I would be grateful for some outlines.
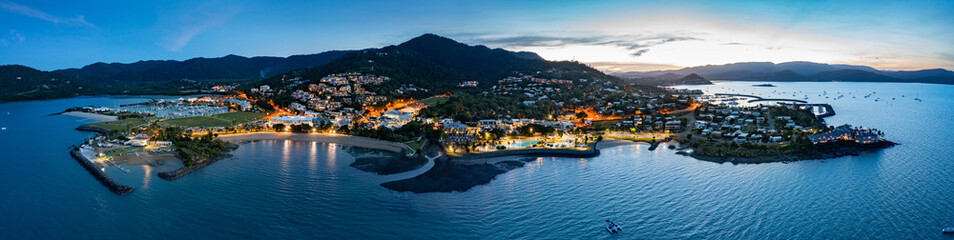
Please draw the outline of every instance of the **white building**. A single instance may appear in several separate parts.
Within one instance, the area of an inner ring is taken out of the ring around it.
[[[268,122],[268,126],[273,126],[277,124],[282,124],[286,126],[306,124],[306,125],[313,126],[314,121],[314,117],[302,116],[282,115],[284,116],[278,116],[271,118]]]

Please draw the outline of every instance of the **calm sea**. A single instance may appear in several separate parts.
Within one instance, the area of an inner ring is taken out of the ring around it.
[[[871,83],[776,83],[774,88],[752,87],[750,82],[722,82],[709,86],[692,86],[710,93],[753,93],[767,97],[806,96],[811,102],[832,103],[838,115],[826,119],[832,124],[848,123],[881,129],[889,139],[902,144],[879,152],[821,161],[751,165],[716,164],[680,156],[665,148],[649,152],[643,144],[604,149],[601,156],[589,159],[540,158],[524,167],[502,174],[490,183],[465,192],[412,194],[391,191],[377,185],[388,178],[356,170],[348,166],[355,159],[341,146],[311,142],[263,141],[241,145],[232,157],[173,181],[160,180],[153,169],[134,166],[131,173],[109,170],[116,179],[137,189],[131,195],[119,196],[108,191],[68,155],[67,148],[91,134],[72,129],[90,121],[68,116],[48,116],[71,106],[98,105],[110,106],[141,101],[143,97],[91,97],[0,104],[0,124],[8,128],[0,132],[0,239],[182,239],[235,238],[402,239],[871,239],[954,239],[940,234],[940,229],[954,225],[954,99],[954,86],[917,84]],[[602,230],[604,219],[611,218],[624,228],[623,234],[611,235]]]

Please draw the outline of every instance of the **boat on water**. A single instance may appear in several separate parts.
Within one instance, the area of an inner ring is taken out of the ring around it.
[[[620,226],[611,221],[612,220],[607,219],[606,221],[607,223],[606,230],[611,233],[618,233],[622,230]]]
[[[950,227],[948,228],[944,228],[942,231],[942,233],[947,234],[954,234],[954,227]]]

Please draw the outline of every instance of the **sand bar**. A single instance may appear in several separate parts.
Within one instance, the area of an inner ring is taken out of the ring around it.
[[[90,119],[107,122],[110,121],[114,121],[118,120],[118,116],[113,116],[94,113],[84,112],[71,111],[69,112],[64,112],[61,114],[66,115],[73,116],[77,117]]]

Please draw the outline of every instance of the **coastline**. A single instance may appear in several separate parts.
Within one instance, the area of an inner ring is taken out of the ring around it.
[[[581,151],[575,151],[568,153],[566,149],[529,149],[533,150],[543,150],[530,152],[520,151],[506,152],[493,155],[483,155],[469,156],[464,158],[442,155],[434,160],[434,166],[428,171],[415,177],[382,183],[380,185],[391,190],[402,192],[424,193],[431,192],[463,192],[475,187],[489,183],[499,175],[514,169],[520,168],[540,157],[573,157],[588,158],[598,156],[600,150],[619,146],[637,144],[636,142],[610,139],[605,139],[595,143],[591,150]],[[436,144],[428,148],[428,153],[442,152],[443,146]],[[564,150],[555,152],[551,150]]]
[[[114,121],[118,120],[118,116],[113,116],[95,113],[84,112],[70,111],[66,111],[58,114],[77,117],[95,120],[105,122]]]
[[[403,153],[408,146],[403,143],[393,142],[371,138],[347,135],[318,133],[267,133],[246,133],[221,135],[216,138],[233,143],[243,143],[264,140],[280,140],[309,141],[338,144],[348,146],[372,149],[387,151],[397,153]]]
[[[238,148],[238,145],[234,144],[229,144],[225,152],[201,162],[195,164],[191,166],[184,166],[172,171],[162,172],[156,174],[161,178],[167,180],[174,180],[179,178],[195,170],[202,168],[218,161],[222,159],[232,157],[231,153],[228,153]]]
[[[785,163],[798,161],[815,160],[820,160],[836,158],[847,156],[856,156],[863,153],[876,151],[892,147],[898,144],[890,141],[884,141],[884,142],[867,145],[850,146],[842,147],[833,151],[817,152],[789,155],[776,155],[770,156],[748,157],[716,156],[710,156],[693,153],[679,152],[677,154],[691,157],[703,161],[718,163],[747,164],[751,164],[774,163],[778,162]]]

